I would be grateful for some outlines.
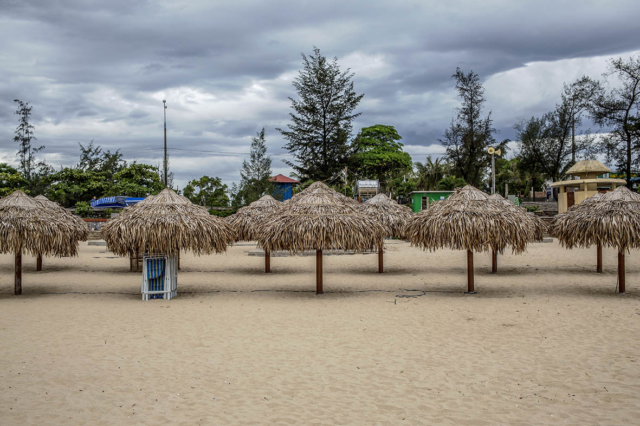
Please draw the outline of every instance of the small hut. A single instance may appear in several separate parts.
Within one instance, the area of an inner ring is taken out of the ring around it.
[[[405,239],[405,228],[412,215],[411,209],[405,206],[400,205],[394,200],[388,197],[384,193],[380,193],[362,204],[361,211],[366,214],[372,216],[386,228],[390,230],[390,234],[385,236]],[[384,250],[380,249],[378,251],[379,274],[384,272],[383,257]]]
[[[14,293],[18,295],[22,294],[22,253],[26,252],[36,256],[40,255],[65,257],[77,255],[79,234],[77,227],[68,220],[61,220],[60,215],[43,206],[41,202],[35,200],[19,190],[0,200],[0,253],[13,253],[15,257],[15,270]]]
[[[77,231],[76,237],[78,241],[86,241],[88,237],[88,225],[78,216],[73,214],[66,209],[42,195],[38,195],[34,199],[40,203],[51,212],[59,217],[59,220],[68,220]],[[37,264],[36,271],[42,271],[42,254],[37,254]]]
[[[618,290],[620,294],[624,294],[626,290],[625,275],[625,253],[631,249],[640,249],[640,196],[625,187],[618,187],[614,191],[606,193],[598,199],[586,204],[582,203],[564,213],[557,215],[554,219],[552,227],[553,232],[563,246],[569,249],[576,247],[583,247],[587,248],[593,245],[606,246],[616,248],[618,252]],[[601,252],[598,261],[601,272]]]
[[[177,194],[171,188],[166,188],[156,196],[151,197],[131,208],[127,208],[117,217],[102,227],[101,232],[110,250],[120,256],[129,256],[135,252],[142,252],[151,255],[164,255],[175,261],[180,252],[189,250],[198,255],[224,252],[234,239],[235,235],[232,227],[223,219],[209,214],[205,208],[193,204],[186,198]]]
[[[355,206],[342,202],[329,190],[317,187],[314,191],[299,196],[291,203],[283,203],[283,207],[278,214],[268,216],[260,228],[258,235],[258,244],[266,251],[284,250],[293,254],[311,250],[316,250],[316,294],[323,294],[322,256],[323,250],[339,249],[359,252],[382,248],[386,230],[373,218],[363,214]]]
[[[234,228],[236,236],[234,241],[256,241],[258,237],[258,228],[268,215],[275,213],[282,207],[282,203],[276,200],[269,195],[265,195],[258,200],[238,210],[235,214],[225,218]],[[265,273],[270,273],[270,252],[265,250]]]
[[[541,219],[533,213],[528,212],[523,207],[517,206],[504,198],[499,194],[495,193],[488,198],[498,203],[498,205],[504,208],[506,212],[515,216],[524,224],[526,224],[528,228],[528,232],[532,242],[543,240],[547,227],[543,220]],[[498,251],[492,249],[492,273],[496,273],[498,266]]]
[[[459,189],[455,194],[420,213],[413,215],[407,227],[406,233],[411,244],[430,251],[447,247],[456,250],[467,250],[468,292],[475,295],[473,263],[473,251],[484,252],[490,250],[502,251],[509,245],[514,253],[522,253],[531,239],[530,234],[530,229],[496,202],[489,199],[488,195],[467,184],[464,188]]]

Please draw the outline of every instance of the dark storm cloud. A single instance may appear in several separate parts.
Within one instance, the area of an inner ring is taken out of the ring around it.
[[[632,1],[571,3],[554,1],[518,2],[444,2],[362,1],[342,2],[248,1],[222,2],[174,1],[4,1],[0,0],[0,32],[3,42],[0,58],[0,147],[4,160],[13,155],[14,98],[32,102],[37,133],[52,161],[67,165],[77,162],[77,145],[94,139],[106,149],[121,149],[128,158],[158,158],[154,150],[162,139],[162,98],[168,98],[169,140],[172,147],[172,167],[181,182],[203,174],[218,175],[229,181],[237,178],[242,156],[224,157],[207,151],[247,152],[251,137],[266,124],[268,144],[278,170],[287,171],[282,162],[284,141],[274,129],[288,123],[289,103],[286,97],[295,95],[290,81],[301,66],[300,52],[309,53],[314,45],[356,73],[354,80],[357,92],[366,94],[355,128],[378,123],[396,125],[409,151],[437,152],[435,144],[453,115],[456,102],[451,76],[457,67],[478,72],[487,83],[487,99],[502,137],[511,137],[515,120],[554,108],[562,82],[586,73],[598,76],[604,66],[590,64],[587,58],[640,50],[639,9]],[[530,63],[549,63],[539,68],[521,68]]]

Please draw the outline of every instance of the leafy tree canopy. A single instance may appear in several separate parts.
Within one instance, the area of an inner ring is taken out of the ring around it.
[[[195,179],[191,181],[183,188],[183,195],[195,204],[203,206],[229,206],[229,198],[226,193],[228,189],[227,185],[223,184],[220,178],[216,177],[203,176],[199,179]]]

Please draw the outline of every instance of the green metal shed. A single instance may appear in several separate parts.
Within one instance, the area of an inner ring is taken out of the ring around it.
[[[410,193],[411,199],[411,205],[412,211],[416,213],[421,211],[427,208],[434,203],[438,202],[447,198],[455,192],[453,191],[415,191]]]

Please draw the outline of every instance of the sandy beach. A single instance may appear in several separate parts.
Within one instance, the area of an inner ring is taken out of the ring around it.
[[[624,425],[637,424],[640,414],[640,258],[635,251],[627,256],[627,296],[616,295],[616,252],[604,249],[604,274],[595,273],[596,249],[567,251],[554,243],[535,243],[521,256],[501,255],[498,275],[490,274],[490,254],[475,254],[477,295],[466,295],[466,252],[454,251],[424,252],[397,240],[388,243],[383,274],[377,274],[377,255],[325,256],[324,295],[315,296],[315,257],[273,257],[271,274],[263,274],[263,258],[246,255],[255,245],[240,243],[221,255],[198,257],[183,253],[177,299],[141,302],[140,289],[141,274],[128,272],[129,259],[115,257],[103,247],[81,243],[79,258],[44,259],[44,271],[35,272],[35,258],[24,256],[23,296],[13,296],[13,256],[0,255],[0,425],[35,424],[179,424],[258,425],[265,424],[420,425]]]

